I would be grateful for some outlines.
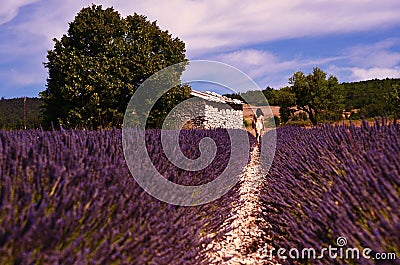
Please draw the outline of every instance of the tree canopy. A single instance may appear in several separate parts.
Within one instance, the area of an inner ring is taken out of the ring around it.
[[[168,66],[185,61],[185,45],[179,38],[174,38],[166,31],[162,31],[155,22],[149,22],[146,17],[135,13],[124,18],[112,8],[104,9],[100,6],[92,5],[91,7],[83,8],[69,25],[68,31],[60,40],[54,39],[54,48],[48,52],[47,59],[45,66],[48,70],[47,89],[39,94],[44,101],[43,112],[45,126],[58,125],[69,128],[84,127],[92,128],[105,127],[117,127],[121,126],[125,110],[132,95],[142,82],[158,71]],[[189,96],[188,88],[182,86],[170,90],[163,97],[160,104],[156,104],[154,111],[158,113],[165,113],[176,104]],[[157,117],[157,121],[148,123],[152,126],[157,126],[161,117]]]
[[[295,73],[289,80],[290,90],[294,95],[295,99],[292,105],[297,110],[306,112],[309,119],[315,126],[319,121],[326,120],[337,120],[341,118],[344,106],[343,102],[344,98],[342,90],[337,78],[331,75],[327,79],[327,74],[317,67],[315,67],[312,72],[306,76],[303,72],[299,71]]]

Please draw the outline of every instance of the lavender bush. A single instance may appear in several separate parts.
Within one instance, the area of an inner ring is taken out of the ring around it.
[[[0,264],[208,264],[206,245],[212,240],[220,240],[229,228],[223,226],[232,218],[231,209],[238,204],[238,185],[218,200],[197,207],[181,207],[168,204],[153,198],[140,188],[131,176],[124,160],[120,130],[92,131],[64,130],[48,132],[36,130],[0,132]],[[265,244],[288,249],[312,247],[318,250],[329,245],[336,246],[336,237],[343,236],[347,238],[347,247],[370,248],[377,252],[395,252],[399,257],[400,213],[399,201],[400,189],[400,125],[383,126],[378,123],[374,126],[364,125],[360,128],[352,126],[322,126],[311,129],[285,127],[277,129],[278,142],[274,161],[260,191],[263,210],[262,218],[271,226],[259,227],[266,232]],[[180,136],[182,153],[193,159],[199,156],[198,143],[202,137],[212,137],[217,143],[217,158],[206,168],[197,172],[185,172],[168,162],[160,145],[160,130],[149,130],[146,134],[149,152],[154,165],[166,178],[183,185],[197,185],[211,181],[224,170],[230,155],[230,140],[225,130],[199,131],[183,131]],[[318,260],[279,260],[288,264],[371,264],[366,260],[339,260],[325,258]],[[252,145],[255,137],[249,136]],[[264,152],[268,156],[273,152]]]
[[[400,126],[395,124],[383,126],[377,122],[375,126],[370,126],[365,122],[362,127],[348,126],[338,126],[334,127],[329,125],[308,129],[296,127],[284,127],[277,130],[278,141],[275,159],[262,189],[263,217],[272,227],[262,227],[272,237],[265,240],[277,249],[281,247],[286,249],[295,248],[299,249],[312,247],[317,250],[330,246],[337,247],[336,238],[345,236],[348,242],[345,247],[354,247],[362,250],[367,247],[376,252],[394,252],[400,256],[400,134]],[[300,263],[319,264],[372,264],[371,260],[341,260],[329,259],[326,254],[325,259],[296,261]],[[293,259],[284,263],[296,263]]]
[[[225,232],[222,224],[229,216],[231,208],[237,197],[237,187],[218,200],[205,205],[194,207],[179,207],[161,202],[147,194],[135,183],[125,163],[122,150],[120,130],[90,131],[65,130],[48,132],[36,130],[6,132],[0,130],[0,264],[200,264],[208,264],[204,248],[210,240],[217,238]],[[210,181],[221,171],[229,157],[229,137],[222,129],[208,132],[183,132],[181,150],[189,156],[196,157],[196,148],[193,144],[206,135],[216,139],[218,150],[218,156],[208,169],[195,173],[177,174],[172,181],[192,184]],[[161,152],[152,152],[152,158],[161,173],[177,172],[173,165],[167,163]],[[159,130],[148,131],[148,149],[160,150],[158,139]]]

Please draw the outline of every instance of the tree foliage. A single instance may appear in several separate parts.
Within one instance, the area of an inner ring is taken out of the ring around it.
[[[87,127],[92,128],[121,126],[125,110],[131,97],[142,82],[154,73],[168,66],[185,61],[185,44],[177,38],[173,38],[167,31],[162,31],[155,22],[149,22],[146,17],[136,14],[124,18],[112,8],[104,9],[100,6],[92,5],[91,7],[83,8],[69,25],[68,31],[60,40],[54,39],[55,44],[53,50],[48,51],[46,66],[49,73],[46,90],[40,93],[44,103],[44,117],[45,127],[52,123],[66,127]],[[162,106],[155,106],[167,109],[171,107],[176,103],[189,96],[187,89],[182,87],[178,87],[170,90],[162,101]]]
[[[250,90],[245,92],[233,94],[225,94],[223,95],[234,99],[238,99],[248,103],[249,104],[255,106],[265,106],[267,105],[271,106],[275,106],[279,104],[278,102],[279,98],[279,90],[275,90],[275,89],[268,86],[268,87],[262,90],[262,94],[266,97],[264,98],[260,96],[260,91],[254,90]],[[267,102],[264,100],[267,99]],[[246,100],[243,99],[246,98]]]
[[[399,92],[400,79],[391,79],[387,78],[382,80],[376,79],[358,82],[344,83],[341,84],[345,94],[345,109],[348,111],[357,110],[359,115],[369,118],[389,114],[400,114],[398,109],[396,113],[395,101],[394,99],[396,96],[396,88]]]
[[[295,111],[293,107],[295,105],[296,97],[295,99],[295,94],[292,92],[290,87],[284,87],[278,91],[278,98],[277,103],[280,107],[279,112],[282,123],[285,123],[289,121],[293,115]]]
[[[400,114],[400,86],[397,84],[396,84],[392,86],[392,91],[390,91],[388,96],[386,98],[387,105],[390,112],[397,115]]]
[[[331,120],[336,120],[340,119],[344,107],[343,103],[344,97],[340,86],[336,77],[332,76],[332,75],[327,78],[327,74],[315,66],[312,73],[306,75],[300,71],[296,72],[289,80],[290,88],[291,92],[295,95],[294,107],[298,110],[306,112],[311,122],[315,125],[320,121]]]
[[[271,87],[267,86],[268,87],[263,90],[262,91],[270,106],[274,106],[278,105],[279,95],[279,90],[277,90]]]

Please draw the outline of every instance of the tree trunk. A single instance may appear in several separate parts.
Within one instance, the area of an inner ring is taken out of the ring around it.
[[[317,120],[316,120],[314,115],[311,109],[308,114],[309,114],[309,118],[313,125],[317,125]]]

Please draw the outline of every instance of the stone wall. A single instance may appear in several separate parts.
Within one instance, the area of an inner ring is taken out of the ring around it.
[[[216,103],[210,104],[210,103],[205,105],[205,115],[204,128],[207,129],[218,128],[241,129],[243,128],[243,110],[237,110],[230,108],[225,104]]]
[[[184,124],[182,128],[185,129],[208,129],[219,128],[240,129],[244,128],[243,121],[243,114],[242,105],[236,105],[230,106],[226,104],[208,101],[196,98],[192,98],[189,104],[180,109],[178,107],[172,116],[175,129],[179,129],[180,125]]]

